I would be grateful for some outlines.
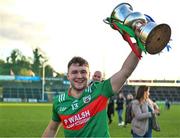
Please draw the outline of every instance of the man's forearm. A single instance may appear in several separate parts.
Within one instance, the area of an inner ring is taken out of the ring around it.
[[[48,129],[46,129],[42,136],[42,138],[52,138],[56,136],[56,131]]]
[[[51,138],[55,137],[57,133],[59,128],[62,124],[54,121],[50,121],[50,122],[44,132],[42,136],[42,138]]]
[[[123,64],[121,70],[123,70],[124,75],[128,77],[125,78],[128,78],[132,73],[136,67],[139,61],[138,57],[132,52],[131,52]]]
[[[121,71],[119,71],[111,77],[111,82],[113,90],[113,91],[117,93],[120,90],[124,83],[132,73],[136,67],[139,61],[138,57],[135,55],[133,51],[128,55],[128,56],[124,62],[121,69],[119,70]],[[139,52],[141,52],[140,49]]]

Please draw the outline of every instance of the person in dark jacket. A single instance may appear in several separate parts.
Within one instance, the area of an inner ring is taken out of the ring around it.
[[[127,115],[128,110],[127,110],[130,103],[133,99],[134,98],[132,94],[130,93],[128,95],[127,93],[126,102],[125,117],[125,122],[124,126],[126,126],[128,123],[128,115],[127,117],[128,113]]]
[[[108,120],[109,122],[107,123],[111,124],[113,120],[112,121],[112,116],[114,116],[114,97],[113,96],[109,98],[107,110]]]

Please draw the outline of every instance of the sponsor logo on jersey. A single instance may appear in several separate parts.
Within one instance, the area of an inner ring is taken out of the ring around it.
[[[82,112],[78,114],[72,116],[66,119],[64,119],[64,123],[66,127],[67,129],[68,127],[68,129],[79,125],[84,124],[90,119],[90,111],[88,110],[83,112]]]
[[[83,97],[83,102],[85,103],[89,103],[91,100],[91,95],[87,95],[89,96]]]
[[[96,99],[90,103],[86,105],[83,109],[78,112],[74,114],[65,115],[59,114],[60,119],[62,120],[64,129],[74,130],[78,130],[84,127],[90,119],[90,118],[94,116],[98,113],[106,109],[107,102],[108,98],[105,97],[101,95],[102,96],[100,96]],[[71,106],[73,105],[74,107],[74,101],[73,104]]]

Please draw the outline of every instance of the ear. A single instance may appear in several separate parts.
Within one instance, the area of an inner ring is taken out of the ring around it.
[[[89,72],[89,79],[91,75],[91,72]]]
[[[69,73],[67,73],[67,78],[69,81]]]

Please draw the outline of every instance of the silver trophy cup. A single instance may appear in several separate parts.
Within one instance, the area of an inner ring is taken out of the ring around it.
[[[167,44],[169,42],[171,34],[171,28],[166,24],[160,24],[158,25],[154,22],[146,15],[143,14],[139,12],[133,12],[133,9],[131,5],[127,3],[121,3],[115,7],[111,15],[111,19],[114,20],[115,20],[123,24],[124,25],[128,26],[132,29],[134,30],[135,34],[141,41],[145,46],[146,49],[149,54],[155,54],[161,52]]]

